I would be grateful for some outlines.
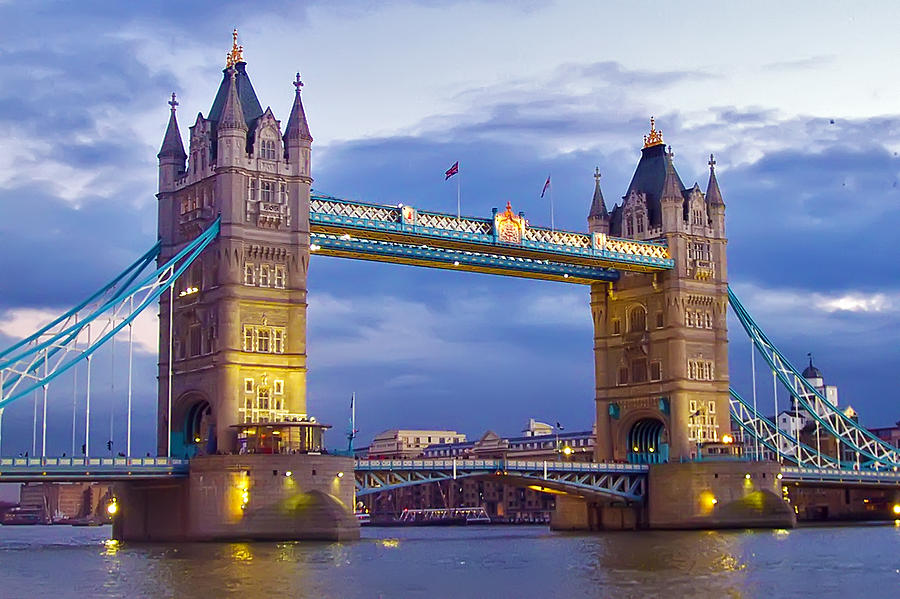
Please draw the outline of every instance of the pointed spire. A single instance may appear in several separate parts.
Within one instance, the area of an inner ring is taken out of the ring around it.
[[[706,195],[706,200],[709,205],[719,205],[724,206],[724,202],[720,191],[715,172],[715,168],[716,162],[713,154],[710,154],[710,159],[708,163],[710,168],[710,175]]]
[[[238,129],[246,132],[248,127],[244,117],[241,102],[238,94],[236,78],[236,69],[232,66],[229,70],[230,79],[225,102],[218,125],[218,129],[220,132],[227,129]]]
[[[595,181],[595,187],[590,210],[588,217],[590,219],[598,218],[599,219],[609,220],[609,216],[601,190],[600,183],[601,173],[600,175],[599,167],[596,167],[594,175]]]
[[[293,84],[295,88],[295,96],[289,119],[287,123],[284,139],[286,146],[288,142],[301,140],[311,142],[312,139],[302,103],[301,96],[301,89],[303,85],[299,71]]]
[[[668,151],[665,157],[665,176],[660,197],[661,200],[674,199],[679,201],[683,201],[682,186],[679,181],[679,177],[675,171],[673,162],[674,154],[669,145]]]
[[[176,108],[178,104],[174,91],[169,102],[170,108],[170,117],[158,158],[174,158],[184,161],[187,156],[183,144],[176,117]]]

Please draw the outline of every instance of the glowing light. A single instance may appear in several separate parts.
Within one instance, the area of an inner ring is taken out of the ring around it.
[[[724,434],[722,438],[722,443],[726,444],[730,444],[733,443],[734,439],[731,434]]]
[[[341,241],[342,240],[347,241],[351,240],[351,236],[348,234],[344,234],[340,236]]]
[[[336,476],[339,478],[342,478],[344,476],[344,472],[340,471],[342,472],[338,472]]]
[[[573,449],[571,447],[567,446],[566,445],[563,449],[563,453],[567,456],[569,456],[573,453]]]
[[[639,452],[639,448],[638,446],[634,446],[633,449],[634,452]]]
[[[892,510],[895,515],[900,515],[900,504],[895,504],[892,506]]]
[[[454,261],[454,266],[459,266],[459,261]]]
[[[311,244],[309,248],[312,252],[318,251],[322,247],[317,244]]]
[[[196,443],[200,443],[201,441],[201,440],[200,436],[195,436],[194,438],[194,442]]]
[[[286,471],[285,474],[286,477],[292,477],[292,471]]]
[[[783,478],[783,474],[779,472],[776,476],[777,479],[780,480]]]
[[[567,279],[568,277],[569,279],[569,275],[568,274],[564,274],[563,277]]]
[[[388,548],[398,548],[400,543],[399,539],[392,538],[394,539],[384,539],[380,542],[382,546]]]
[[[653,453],[655,450],[655,448],[651,447],[647,450],[651,453]]]
[[[751,479],[751,475],[750,473],[746,473],[745,475],[745,479],[749,480]]]
[[[114,516],[118,510],[117,500],[114,497],[107,506],[106,510],[110,516]]]
[[[714,497],[710,499],[711,506],[712,505],[716,505],[718,502],[716,498]]]

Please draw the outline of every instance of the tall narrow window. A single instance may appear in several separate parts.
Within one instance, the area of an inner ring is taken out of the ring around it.
[[[618,371],[618,375],[617,382],[618,385],[624,385],[628,383],[628,369],[625,367],[620,367]]]
[[[264,287],[270,287],[270,265],[264,264],[260,265],[259,274],[259,286]]]
[[[245,393],[253,393],[254,385],[254,380],[251,378],[245,378],[244,381],[244,389]]]
[[[630,310],[628,328],[629,332],[641,332],[646,330],[646,312],[642,306],[638,306]]]
[[[250,177],[248,185],[248,198],[247,196],[248,201],[255,202],[257,199],[257,179]]]
[[[257,332],[257,352],[268,353],[271,351],[270,340],[270,330],[267,328],[259,328]]]
[[[662,377],[661,376],[661,362],[657,361],[650,362],[650,381],[660,381]]]
[[[254,331],[253,327],[249,326],[244,326],[243,331],[243,351],[248,352],[254,351],[253,336],[254,338]]]
[[[284,391],[284,381],[279,379],[275,379],[273,383],[273,390],[275,395],[283,395]]]
[[[617,335],[621,334],[621,323],[619,319],[613,319],[611,322],[612,335]]]
[[[288,195],[287,184],[282,181],[279,185],[279,203],[286,204],[288,199]]]
[[[284,349],[284,330],[279,328],[272,329],[272,349],[273,353],[283,353]]]
[[[286,271],[284,265],[275,265],[274,270],[274,287],[281,289],[285,288]]]
[[[632,360],[631,373],[633,374],[631,379],[633,383],[642,383],[647,381],[647,360],[643,358]]]
[[[244,285],[255,285],[255,271],[253,263],[246,263],[244,273]]]
[[[262,202],[271,203],[274,201],[274,188],[275,184],[271,181],[262,180],[260,185],[261,191],[260,199]]]

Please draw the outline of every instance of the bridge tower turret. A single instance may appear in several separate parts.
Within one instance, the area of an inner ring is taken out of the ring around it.
[[[207,118],[200,113],[191,129],[187,169],[173,110],[160,155],[159,234],[163,244],[159,261],[164,263],[218,216],[222,219],[219,237],[177,282],[173,292],[161,298],[158,404],[158,452],[180,457],[235,449],[237,423],[297,420],[306,415],[306,288],[309,247],[310,146],[312,142],[298,90],[284,139],[280,123],[269,108],[263,111],[249,78],[236,30],[220,85]]]
[[[600,181],[601,175],[598,166],[594,172],[595,186],[588,218],[588,228],[590,233],[595,233],[608,234],[609,230],[610,216],[605,204],[600,185]]]
[[[651,118],[651,131],[645,138],[640,160],[621,205],[615,205],[610,215],[609,235],[634,239],[665,241],[676,268],[663,274],[624,272],[615,284],[592,284],[591,305],[594,325],[597,422],[596,460],[623,459],[650,463],[696,456],[702,443],[716,441],[730,431],[726,319],[727,297],[726,242],[724,230],[724,206],[713,169],[706,196],[697,185],[686,189],[674,167],[674,154],[663,145],[662,135]]]

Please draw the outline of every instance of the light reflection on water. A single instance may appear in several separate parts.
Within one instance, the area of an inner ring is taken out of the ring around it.
[[[358,543],[301,543],[121,544],[109,539],[109,528],[29,527],[0,527],[0,595],[14,597],[216,597],[224,595],[337,598],[404,597],[650,597],[709,596],[722,597],[863,596],[880,597],[900,587],[900,526],[886,525],[763,531],[700,531],[581,534],[553,533],[542,527],[368,528]]]

